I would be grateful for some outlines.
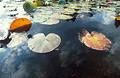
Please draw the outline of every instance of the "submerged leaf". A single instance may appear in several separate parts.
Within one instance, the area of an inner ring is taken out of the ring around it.
[[[91,32],[91,34],[86,30],[85,29],[81,31],[78,36],[79,36],[79,40],[85,44],[87,46],[93,49],[98,50],[108,50],[111,46],[110,47],[111,42],[107,37],[100,33],[95,32]]]
[[[32,25],[32,23],[29,19],[25,18],[19,18],[15,20],[11,23],[9,31],[10,30],[12,32],[21,32],[26,31],[27,32],[30,28]]]
[[[52,51],[59,46],[61,42],[61,38],[56,34],[52,33],[48,34],[45,38],[45,35],[43,33],[39,33],[35,35],[34,34],[33,38],[29,39],[28,42],[28,46],[30,49],[31,50],[37,53],[46,53]]]

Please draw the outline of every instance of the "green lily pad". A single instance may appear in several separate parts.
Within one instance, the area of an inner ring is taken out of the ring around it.
[[[65,5],[67,3],[63,0],[60,0],[58,4],[61,5]]]
[[[36,9],[36,5],[35,5],[31,2],[25,2],[23,5],[24,10],[28,13],[34,12]]]

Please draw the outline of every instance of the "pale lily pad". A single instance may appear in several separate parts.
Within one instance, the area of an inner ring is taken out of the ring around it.
[[[70,4],[69,8],[74,9],[79,9],[82,8],[78,5],[74,4]]]
[[[68,9],[64,9],[62,12],[62,13],[67,14],[74,14],[76,11],[75,10],[71,8],[66,8]]]
[[[13,11],[17,8],[15,7],[6,7],[5,10],[8,11]]]
[[[3,40],[7,38],[8,34],[8,30],[4,28],[0,28],[0,40]]]
[[[55,18],[50,18],[45,21],[41,22],[41,24],[51,25],[59,23],[59,19]]]
[[[17,15],[19,13],[16,11],[10,11],[5,13],[7,15]]]
[[[60,45],[61,41],[61,39],[57,34],[51,33],[46,36],[42,33],[37,33],[39,34],[36,34],[32,37],[34,38],[29,39],[28,42],[28,46],[30,49],[31,50],[34,52],[39,53],[47,53],[52,51]]]
[[[79,13],[85,13],[92,12],[87,9],[82,9],[76,12]]]
[[[34,21],[32,22],[37,22],[41,23],[45,21],[47,21],[48,18],[46,18],[42,16],[37,16],[39,17],[35,16],[32,20]]]
[[[54,9],[50,7],[47,7],[42,9],[45,11],[52,11]]]
[[[61,16],[57,16],[56,18],[61,19],[70,19],[74,17],[67,15],[59,15]]]
[[[39,15],[49,15],[53,13],[52,11],[44,11],[44,10],[40,12]]]
[[[55,18],[61,15],[61,13],[54,13],[50,16],[53,18]]]

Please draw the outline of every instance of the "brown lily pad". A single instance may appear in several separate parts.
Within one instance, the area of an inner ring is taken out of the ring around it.
[[[83,43],[88,47],[96,50],[109,50],[109,49],[111,46],[112,42],[104,35],[100,33],[95,32],[91,32],[91,35],[88,31],[84,29],[77,35],[79,36],[79,40]]]

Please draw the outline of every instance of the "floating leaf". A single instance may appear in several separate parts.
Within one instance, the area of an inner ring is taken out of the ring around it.
[[[50,25],[59,23],[59,19],[55,18],[50,18],[45,21],[41,22],[41,24],[43,24]]]
[[[68,15],[60,15],[55,18],[62,19],[69,19],[74,18]]]
[[[41,23],[47,21],[48,17],[45,17],[45,15],[40,16],[36,15],[35,14],[35,18],[31,19],[35,22],[37,22]]]
[[[43,33],[39,33],[35,35],[34,34],[33,38],[29,39],[28,42],[28,46],[30,49],[31,50],[37,53],[46,53],[52,51],[59,46],[61,42],[61,38],[56,34],[52,33],[48,34],[45,38],[45,35]]]
[[[68,8],[66,10],[65,8],[62,12],[62,13],[67,14],[74,14],[76,11],[74,9]]]
[[[114,19],[119,20],[120,20],[120,17],[117,17]]]
[[[43,6],[44,2],[40,1],[41,0],[37,0],[33,3],[37,6]]]
[[[23,5],[24,10],[28,13],[34,12],[36,9],[36,5],[35,5],[31,2],[25,2]]]
[[[12,32],[21,32],[26,31],[27,32],[30,28],[32,25],[32,23],[29,19],[25,18],[19,18],[15,20],[11,23],[9,31],[10,30]]]
[[[61,13],[54,13],[50,16],[54,18],[55,18],[61,15]]]
[[[53,2],[49,1],[46,0],[45,3],[45,5],[49,6],[53,4],[51,3]]]
[[[108,50],[111,46],[110,47],[111,42],[107,37],[100,33],[95,32],[91,32],[91,35],[88,31],[84,29],[79,33],[78,37],[79,35],[79,40],[85,44],[87,46],[93,49],[98,50]]]
[[[0,40],[3,40],[7,38],[8,34],[8,30],[4,28],[0,28]]]
[[[15,16],[19,13],[16,11],[11,11],[4,13],[9,16]]]
[[[65,5],[66,4],[65,0],[60,0],[58,4],[61,5]]]
[[[54,3],[58,2],[56,0],[52,0],[53,4]]]
[[[116,19],[115,18],[115,23],[114,24],[116,27],[117,29],[120,25],[120,20]]]

